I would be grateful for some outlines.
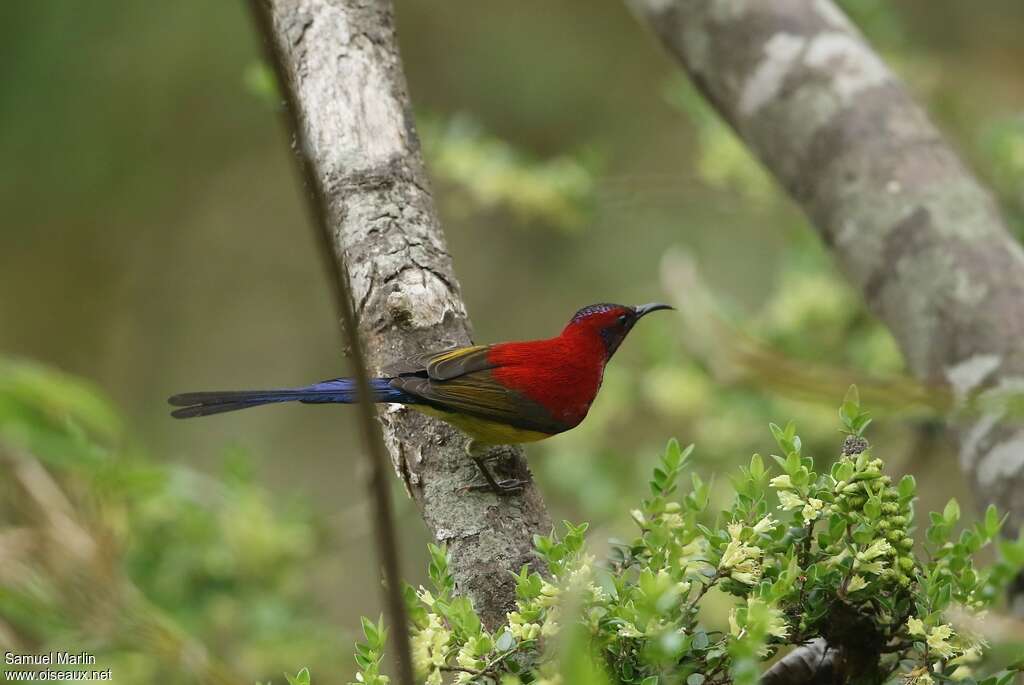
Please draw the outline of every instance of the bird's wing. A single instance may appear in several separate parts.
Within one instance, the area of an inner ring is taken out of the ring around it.
[[[445,381],[457,378],[470,373],[492,369],[495,365],[487,358],[492,347],[484,345],[479,345],[448,350],[430,356],[426,363],[427,374],[432,379]]]
[[[503,385],[494,378],[492,372],[496,365],[489,360],[490,346],[478,345],[449,349],[420,356],[409,360],[404,366],[408,371],[399,374],[391,380],[391,386],[402,390],[441,410],[454,412],[527,430],[553,434],[565,430],[566,426],[553,418],[549,410],[537,402]]]
[[[489,369],[470,372],[447,380],[418,376],[402,376],[392,380],[391,385],[419,398],[437,408],[507,425],[526,430],[552,434],[564,431],[566,426],[554,418],[549,410],[518,392],[506,387],[496,380]]]
[[[449,380],[468,373],[490,369],[494,366],[488,359],[488,353],[492,347],[485,345],[473,345],[453,348],[427,353],[410,358],[386,370],[390,375],[399,376],[414,375],[425,376],[437,380]]]

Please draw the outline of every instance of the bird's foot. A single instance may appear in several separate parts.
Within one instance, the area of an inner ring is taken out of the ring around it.
[[[462,488],[464,492],[491,492],[498,495],[510,495],[522,492],[529,481],[512,478],[500,480],[492,480],[488,482],[467,485]]]
[[[496,454],[483,457],[474,456],[473,459],[486,482],[482,484],[471,484],[463,487],[463,492],[480,491],[489,491],[499,495],[508,495],[521,492],[529,481],[513,478],[498,479],[487,466],[488,462],[493,461],[496,456],[500,456],[500,452]]]

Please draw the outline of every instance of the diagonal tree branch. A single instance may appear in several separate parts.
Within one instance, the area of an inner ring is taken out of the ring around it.
[[[846,16],[829,0],[627,0],[641,20],[649,25],[703,93],[806,212],[850,280],[859,287],[869,307],[893,332],[913,373],[928,384],[949,385],[962,408],[971,400],[984,411],[960,411],[954,417],[959,433],[961,466],[982,501],[994,503],[1010,514],[1010,528],[1024,527],[1024,427],[1014,420],[1009,401],[1024,388],[1024,251],[1010,234],[992,198],[964,166],[903,85],[874,52]],[[800,685],[828,681],[834,659],[824,640],[795,650],[762,676],[768,685]]]
[[[368,372],[375,376],[417,354],[470,342],[470,327],[424,171],[396,41],[391,3],[385,0],[252,0],[269,44],[290,113],[290,122],[316,215],[321,217],[323,248],[331,263],[332,284],[356,314],[359,337],[365,346]],[[461,488],[477,478],[474,465],[465,455],[465,437],[447,425],[403,408],[394,407],[378,412],[392,462],[434,537],[448,547],[457,590],[471,598],[488,628],[502,624],[515,599],[514,581],[509,572],[537,562],[532,543],[533,534],[549,532],[550,523],[543,501],[532,483],[520,494],[501,498],[489,493],[466,493]],[[510,450],[509,469],[522,479],[530,476],[521,450]]]
[[[961,466],[983,502],[992,502],[1010,514],[1010,529],[1024,526],[1024,430],[1007,404],[1024,389],[1024,249],[1010,234],[993,199],[967,169],[902,84],[874,52],[844,14],[829,0],[628,0],[640,18],[651,27],[705,95],[804,210],[850,280],[860,289],[868,306],[893,332],[913,373],[929,385],[949,385],[961,406],[973,396],[985,410],[957,413]]]

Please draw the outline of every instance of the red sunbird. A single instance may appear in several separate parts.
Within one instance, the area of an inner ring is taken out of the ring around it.
[[[549,339],[461,347],[424,354],[401,363],[386,376],[369,380],[374,403],[398,403],[445,421],[464,431],[471,439],[469,450],[491,489],[502,492],[521,489],[522,481],[496,481],[476,447],[533,442],[570,430],[583,421],[601,385],[605,366],[637,321],[653,311],[672,309],[669,305],[654,303],[637,306],[599,303],[578,310],[559,335]],[[336,378],[300,388],[247,391],[214,391],[185,393],[170,397],[169,403],[179,407],[171,415],[180,419],[203,416],[280,402],[327,403],[358,403],[358,389],[354,378]]]

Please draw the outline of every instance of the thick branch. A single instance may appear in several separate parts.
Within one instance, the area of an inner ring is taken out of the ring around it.
[[[860,288],[868,305],[892,330],[914,375],[929,383],[949,384],[961,402],[972,393],[987,392],[991,399],[1024,389],[1024,250],[1010,235],[992,198],[963,165],[904,87],[831,0],[629,0],[639,16],[646,20],[712,103],[804,209],[850,280]],[[985,414],[964,412],[959,421],[961,466],[972,479],[981,498],[1010,512],[1012,528],[1024,523],[1024,428],[1008,419],[1006,407],[995,401]]]
[[[344,291],[358,315],[359,334],[366,347],[369,371],[376,376],[416,354],[471,342],[469,324],[425,175],[395,38],[391,3],[383,0],[260,0],[270,19],[275,55],[295,124],[297,145],[315,189],[319,188],[328,230],[324,239]],[[449,426],[398,406],[379,412],[393,464],[435,538],[448,546],[457,589],[470,597],[489,628],[501,624],[514,601],[514,582],[508,572],[536,562],[531,536],[551,529],[543,502],[532,484],[519,496],[465,493],[460,489],[477,478],[473,462],[464,456],[466,438]],[[510,466],[521,478],[529,475],[522,452],[516,450]]]

